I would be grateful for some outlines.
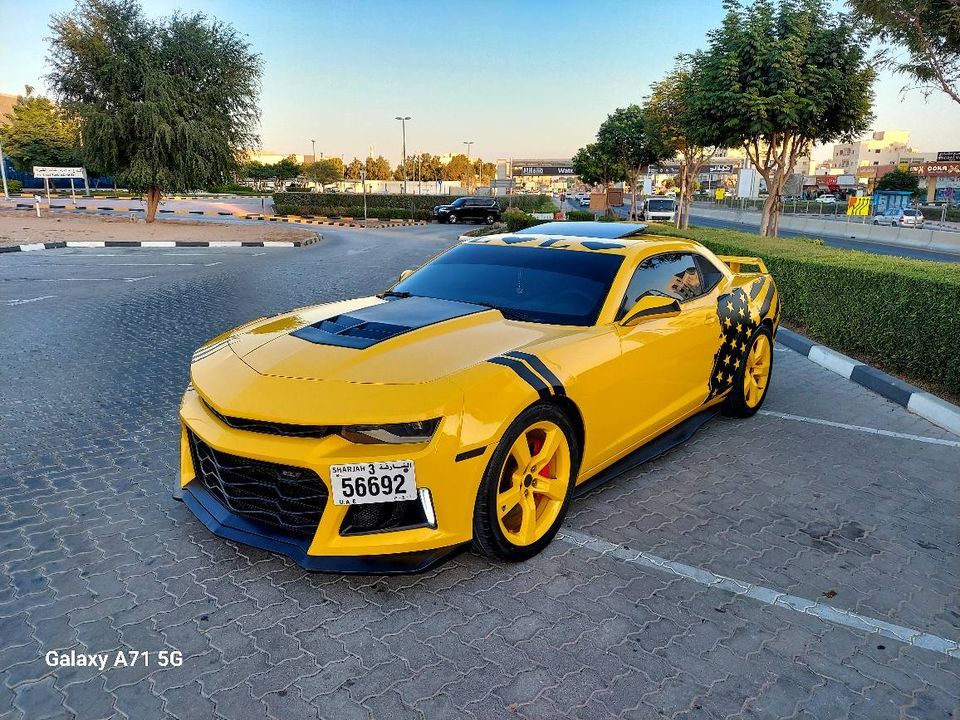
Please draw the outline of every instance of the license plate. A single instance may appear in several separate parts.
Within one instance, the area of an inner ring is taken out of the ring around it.
[[[413,460],[397,460],[397,461],[334,465],[330,465],[330,477],[335,505],[350,505],[411,500],[418,498]]]

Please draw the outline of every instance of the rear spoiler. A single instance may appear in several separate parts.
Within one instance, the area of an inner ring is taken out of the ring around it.
[[[718,258],[726,264],[734,274],[739,274],[742,272],[741,267],[745,265],[748,266],[756,266],[759,273],[767,274],[768,271],[762,259],[758,257],[728,256],[718,256]]]

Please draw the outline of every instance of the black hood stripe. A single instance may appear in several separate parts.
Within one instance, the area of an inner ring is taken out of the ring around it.
[[[775,290],[774,284],[770,282],[760,312],[761,319],[766,318],[770,310],[771,305]]]
[[[504,366],[509,368],[514,371],[517,375],[531,386],[538,394],[541,400],[547,399],[552,395],[546,383],[525,364],[519,360],[514,358],[502,357],[495,357],[488,360],[488,362]]]
[[[562,383],[559,379],[544,363],[540,358],[534,355],[515,350],[504,354],[505,356],[525,361],[532,369],[545,379],[548,384],[552,386],[553,392],[557,395],[562,396],[566,395],[565,389]]]

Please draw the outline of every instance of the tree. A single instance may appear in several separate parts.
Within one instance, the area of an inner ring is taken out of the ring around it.
[[[290,155],[270,166],[271,172],[271,176],[275,181],[275,186],[277,190],[281,190],[287,180],[291,180],[297,178],[301,173],[302,167],[296,160],[295,155]]]
[[[591,143],[579,149],[573,157],[572,162],[575,174],[585,183],[592,185],[599,184],[606,186],[612,183],[625,178],[623,168],[618,159],[614,157],[599,143]]]
[[[676,225],[681,228],[689,228],[689,216],[697,177],[706,161],[714,154],[715,150],[705,139],[702,126],[691,102],[699,84],[702,80],[697,69],[688,56],[678,56],[674,69],[661,80],[652,85],[652,93],[645,103],[644,112],[649,140],[658,159],[678,157],[680,166],[676,184],[679,190],[679,202],[680,210],[677,214]]]
[[[496,164],[489,162],[485,162],[478,158],[472,161],[473,174],[477,179],[478,186],[485,182],[489,184],[495,178],[496,172]]]
[[[392,170],[389,162],[383,156],[379,156],[375,159],[367,157],[366,164],[367,179],[371,180],[390,180],[392,177]]]
[[[346,166],[344,173],[345,177],[352,180],[361,180],[361,171],[365,170],[365,165],[359,159],[355,158]]]
[[[881,40],[903,47],[910,57],[905,61],[888,52],[881,53],[880,60],[885,65],[916,80],[927,95],[934,89],[940,89],[956,102],[960,104],[960,3],[955,0],[848,0],[856,19]]]
[[[258,99],[262,61],[233,27],[199,13],[179,13],[157,20],[148,19],[136,0],[80,0],[72,11],[52,16],[48,82],[66,111],[80,120],[86,162],[104,173],[115,175],[132,190],[146,193],[147,221],[153,223],[162,192],[190,190],[220,183],[240,164],[243,150],[257,145]]]
[[[302,171],[304,176],[309,180],[321,185],[321,190],[324,190],[326,185],[338,182],[344,179],[344,169],[342,161],[338,158],[330,158],[311,163],[305,164]]]
[[[465,154],[457,154],[442,168],[442,180],[457,181],[469,189],[473,175],[473,168],[471,163]]]
[[[438,156],[431,155],[430,153],[422,153],[418,159],[418,175],[422,180],[434,182],[442,179],[443,171],[443,164]]]
[[[872,87],[876,71],[866,63],[865,49],[868,43],[847,16],[830,13],[826,0],[758,0],[745,7],[735,0],[729,0],[723,26],[709,33],[709,49],[691,59],[701,73],[691,101],[707,144],[725,147],[743,146],[751,162],[765,182],[769,195],[762,209],[760,234],[777,235],[783,188],[798,157],[808,154],[813,143],[849,141],[866,131],[871,120]]]
[[[601,125],[597,134],[597,141],[604,153],[614,159],[619,164],[621,173],[630,184],[632,192],[631,217],[636,217],[636,200],[638,180],[645,167],[659,159],[646,131],[646,123],[643,109],[634,103],[625,108],[617,108]]]
[[[247,161],[241,165],[239,173],[242,177],[253,181],[254,189],[262,191],[265,181],[273,177],[273,166],[265,164],[259,161]]]
[[[82,164],[79,140],[79,126],[75,120],[67,117],[56,105],[46,98],[34,95],[32,86],[26,86],[24,95],[19,96],[10,113],[5,114],[9,124],[0,128],[5,153],[10,159],[15,169],[20,172],[31,172],[33,166],[76,166]]]
[[[908,191],[912,193],[917,193],[919,189],[919,177],[914,173],[904,170],[896,169],[885,174],[877,181],[876,190],[891,190]]]

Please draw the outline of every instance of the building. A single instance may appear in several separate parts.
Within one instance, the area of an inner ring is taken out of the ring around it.
[[[909,130],[884,130],[874,132],[870,139],[834,145],[831,167],[840,171],[840,174],[857,174],[858,168],[874,166],[895,165],[906,163],[922,162],[928,159],[924,153],[909,145]]]
[[[12,112],[13,106],[16,104],[18,95],[0,93],[0,125],[6,125],[9,121],[6,115]]]

